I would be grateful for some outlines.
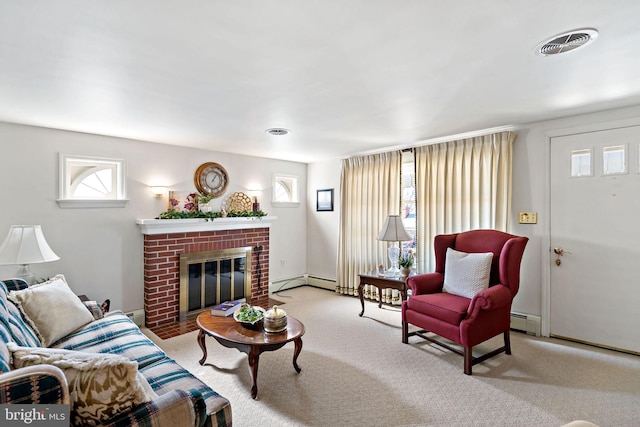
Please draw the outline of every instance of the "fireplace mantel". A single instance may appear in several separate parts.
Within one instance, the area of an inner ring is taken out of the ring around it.
[[[278,218],[275,216],[266,216],[261,218],[255,217],[238,217],[216,218],[212,220],[207,220],[203,218],[187,219],[137,219],[136,224],[140,227],[142,235],[150,235],[209,231],[232,230],[260,228],[270,228],[273,221]]]

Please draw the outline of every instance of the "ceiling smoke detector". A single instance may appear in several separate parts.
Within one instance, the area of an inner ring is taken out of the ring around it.
[[[589,44],[595,40],[598,36],[597,30],[588,28],[580,29],[557,35],[552,38],[537,45],[534,52],[538,55],[545,56],[555,55],[572,51]]]
[[[277,136],[281,136],[286,135],[290,133],[290,130],[282,128],[269,128],[271,129],[267,129],[265,132],[271,135]]]

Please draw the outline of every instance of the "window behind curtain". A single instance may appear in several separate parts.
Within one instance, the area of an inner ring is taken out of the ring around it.
[[[415,166],[415,163],[413,150],[407,150],[402,153],[401,180],[401,185],[402,189],[401,196],[401,203],[402,205],[400,214],[404,225],[408,233],[412,237],[412,241],[402,242],[403,249],[416,248],[416,227],[417,223],[416,208]]]

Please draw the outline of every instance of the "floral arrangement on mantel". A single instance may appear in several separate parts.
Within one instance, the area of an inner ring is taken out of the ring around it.
[[[174,208],[179,203],[175,200],[170,199],[170,210],[160,213],[156,219],[192,219],[197,218],[211,220],[218,218],[233,217],[252,217],[261,218],[268,215],[261,210],[253,211],[237,211],[233,210],[227,211],[224,209],[218,212],[204,212],[198,209],[198,204],[204,204],[209,202],[212,198],[212,196],[194,193],[187,195],[187,203],[185,203],[185,210],[179,210]]]
[[[181,211],[167,211],[160,213],[156,219],[181,219],[202,218],[210,220],[227,217],[253,217],[262,218],[268,214],[260,210],[255,212],[251,211],[245,211],[241,212],[235,211],[231,211],[227,212],[223,210],[219,212],[204,212],[197,210],[189,212]]]

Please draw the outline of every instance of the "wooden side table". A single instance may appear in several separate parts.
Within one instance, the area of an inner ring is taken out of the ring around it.
[[[362,317],[365,309],[363,293],[363,287],[367,285],[377,286],[378,290],[379,303],[377,307],[381,308],[382,306],[381,290],[390,288],[398,290],[400,292],[402,300],[406,300],[406,281],[406,277],[400,275],[387,277],[379,274],[376,269],[365,273],[359,274],[360,279],[358,289],[358,293],[362,308],[362,310],[358,315]],[[410,276],[415,274],[413,272]]]

